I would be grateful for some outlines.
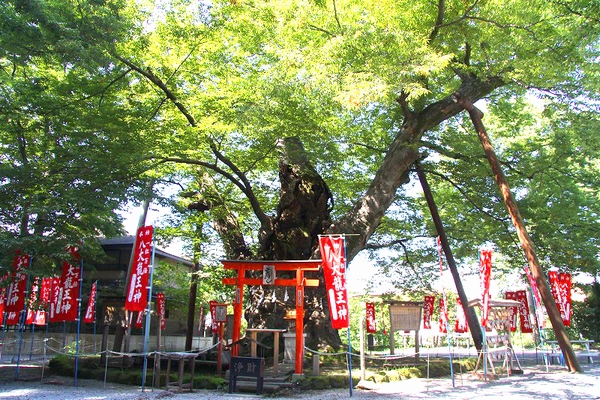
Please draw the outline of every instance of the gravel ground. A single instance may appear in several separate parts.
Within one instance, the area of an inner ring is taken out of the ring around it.
[[[600,399],[600,364],[585,365],[583,374],[573,374],[560,367],[551,367],[550,372],[546,372],[544,366],[524,367],[524,375],[503,376],[493,381],[483,381],[468,374],[456,375],[454,388],[450,378],[440,379],[413,379],[397,382],[369,385],[369,389],[353,389],[351,397],[349,389],[341,389],[318,391],[298,391],[269,395],[267,397],[291,399],[320,399],[324,400],[343,399],[387,399],[391,398],[408,399],[482,399],[490,400],[499,399]],[[0,365],[0,400],[9,399],[59,399],[63,400],[80,399],[94,400],[107,399],[160,399],[164,398],[185,399],[213,399],[217,398],[246,399],[260,396],[239,393],[230,395],[223,390],[197,390],[192,393],[179,393],[170,391],[146,389],[143,393],[140,387],[107,383],[105,388],[103,381],[87,380],[78,380],[78,386],[74,387],[72,378],[52,376],[46,376],[42,382],[39,367],[24,365],[19,370],[19,380],[14,380],[15,370],[13,365]]]

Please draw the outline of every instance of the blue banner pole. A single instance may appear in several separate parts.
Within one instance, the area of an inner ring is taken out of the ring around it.
[[[146,310],[146,315],[144,331],[144,344],[143,348],[144,358],[143,366],[142,383],[142,393],[145,389],[145,387],[147,368],[147,359],[149,336],[150,332],[151,312],[152,289],[153,281],[154,264],[155,254],[155,247],[156,246],[152,245],[152,252],[150,270],[149,284],[148,291],[148,300]],[[160,326],[158,328],[160,331]]]
[[[96,336],[97,330],[97,323],[96,316],[97,316],[96,312],[97,304],[96,304],[98,289],[98,280],[94,282],[96,286],[96,290],[94,298],[94,302],[93,323],[93,330],[94,350],[95,355],[97,352]]]
[[[19,323],[20,333],[19,345],[15,373],[15,380],[18,380],[20,360],[21,355],[23,338],[25,326],[25,321],[27,309],[27,303],[29,288],[29,276],[27,276],[26,286],[25,295],[24,293],[25,299],[25,305],[23,309],[20,314],[20,319]],[[33,256],[29,256],[29,260],[28,271],[31,268]]]
[[[74,382],[74,386],[77,387],[78,383],[78,376],[79,354],[79,345],[81,325],[81,307],[82,299],[83,277],[83,259],[84,258],[80,257],[79,264],[80,271],[79,272],[79,293],[78,300],[77,323],[77,327],[75,348],[75,359]],[[81,248],[83,248],[83,239],[81,242]]]
[[[352,350],[350,330],[350,306],[348,301],[348,314],[347,318],[348,322],[347,334],[348,346],[348,357],[349,379],[349,394],[351,398],[353,394],[352,366]],[[347,278],[347,269],[348,267],[346,253],[347,255],[346,247],[346,243],[345,236],[343,236],[344,250],[344,272]],[[347,279],[345,279],[346,283],[347,285]],[[345,287],[344,290],[348,290]]]

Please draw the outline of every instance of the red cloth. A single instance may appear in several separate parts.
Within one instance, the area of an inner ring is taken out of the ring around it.
[[[6,290],[5,300],[6,324],[9,325],[18,325],[19,321],[20,313],[24,310],[26,293],[27,279],[27,275],[22,271],[29,266],[30,260],[30,256],[28,255],[17,254],[14,259],[10,279],[10,283]]]
[[[520,328],[523,333],[532,333],[532,326],[530,322],[529,315],[530,314],[528,301],[527,294],[525,290],[521,290],[516,292],[516,300],[520,302],[519,310]]]
[[[330,314],[333,329],[347,328],[349,325],[349,306],[346,285],[346,267],[344,243],[344,238],[340,236],[324,236],[319,238],[319,244],[324,274]]]
[[[127,287],[127,292],[125,304],[125,309],[131,311],[142,311],[147,308],[148,297],[148,284],[151,265],[153,228],[152,226],[145,226],[138,229],[135,243],[134,256],[130,275]]]
[[[78,303],[80,295],[80,289],[81,269],[79,265],[74,265],[65,261],[62,265],[62,273],[59,286],[54,289],[57,293],[58,297],[55,298],[54,311],[50,318],[50,322],[76,321],[78,313]],[[79,255],[76,248],[72,247],[68,249],[77,263],[79,260]]]
[[[423,328],[426,329],[431,329],[431,320],[433,313],[434,310],[435,296],[425,296],[424,299],[423,322]]]
[[[374,303],[371,303],[367,302],[366,305],[366,327],[367,333],[376,333],[376,327],[375,308]]]
[[[515,332],[517,328],[517,317],[519,314],[519,307],[509,307],[510,317],[510,332]],[[512,291],[507,291],[505,294],[505,298],[508,300],[517,300],[517,296],[516,292]]]
[[[91,288],[90,295],[84,319],[85,324],[86,323],[93,323],[95,320],[95,309],[96,301],[97,285],[97,281],[93,283]]]
[[[457,299],[456,313],[455,330],[456,333],[466,333],[468,330],[468,322],[466,316],[466,314],[464,308],[460,299]]]
[[[487,328],[490,309],[490,302],[491,298],[490,293],[491,269],[492,263],[492,249],[480,249],[480,286],[481,292],[482,314],[482,326]]]
[[[440,298],[439,305],[439,332],[442,333],[446,334],[447,333],[448,323],[448,313],[445,300],[445,296],[444,296]]]

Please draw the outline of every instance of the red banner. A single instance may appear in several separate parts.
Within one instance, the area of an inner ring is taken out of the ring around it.
[[[4,307],[6,314],[6,325],[19,325],[19,317],[25,306],[25,298],[27,295],[27,274],[23,273],[22,271],[29,266],[30,257],[27,255],[17,255],[14,259],[12,268],[11,281],[6,290],[6,302]]]
[[[74,265],[64,260],[62,267],[62,273],[58,290],[54,289],[58,292],[54,309],[54,314],[51,315],[50,322],[76,321],[78,314],[78,304],[80,293],[80,289],[81,269],[79,265]],[[79,255],[73,246],[69,250],[76,262],[79,262]]]
[[[487,328],[490,309],[490,302],[491,298],[490,291],[491,272],[492,260],[492,249],[480,249],[480,285],[481,293],[482,315],[482,326]]]
[[[344,238],[340,236],[336,237],[327,236],[319,237],[319,244],[324,274],[331,320],[333,329],[347,328],[349,325],[349,306],[346,287],[346,266],[344,250]]]
[[[375,333],[377,332],[376,328],[375,307],[374,303],[371,303],[367,302],[366,305],[366,327],[367,333]]]
[[[517,317],[519,314],[519,308],[515,306],[516,307],[509,307],[510,328],[510,332],[515,332],[517,329]],[[517,296],[516,292],[512,291],[508,291],[506,292],[505,293],[505,299],[517,301]]]
[[[30,260],[30,255],[17,255],[14,259],[12,268],[11,281],[7,289],[6,294],[5,308],[7,325],[15,325],[19,324],[19,319],[20,313],[24,310],[25,304],[27,280],[27,275],[22,271],[29,266]]]
[[[51,278],[42,278],[41,283],[39,298],[39,306],[37,310],[35,315],[34,324],[40,326],[46,325],[47,319],[47,309],[50,301],[51,283]]]
[[[49,322],[56,322],[56,312],[60,307],[61,298],[62,294],[62,290],[60,282],[62,280],[58,277],[51,277],[50,280],[50,313]]]
[[[125,305],[125,309],[131,311],[142,311],[147,307],[148,285],[149,276],[152,252],[152,248],[153,226],[145,226],[138,229],[135,244],[133,262],[127,288],[127,295]]]
[[[219,330],[218,328],[218,324],[216,320],[216,305],[219,304],[217,301],[210,301],[209,303],[211,319],[211,330],[213,334],[217,334]]]
[[[5,273],[0,280],[0,326],[2,326],[4,322],[5,300],[6,302],[6,289],[2,283],[8,280],[8,273]]]
[[[455,330],[456,333],[466,333],[468,330],[468,322],[466,316],[466,314],[464,308],[460,299],[457,299],[456,313]]]
[[[204,309],[203,305],[200,306],[199,315],[199,320],[197,332],[198,335],[202,335],[202,331],[204,319]]]
[[[95,281],[92,285],[90,293],[90,295],[84,319],[84,323],[93,323],[95,320],[96,292],[97,294],[97,281]]]
[[[558,311],[560,312],[561,318],[565,326],[570,326],[572,310],[571,309],[571,290],[572,278],[570,274],[566,273],[559,273],[556,271],[548,271],[549,284],[552,295],[557,305]]]
[[[571,274],[567,273],[559,273],[559,292],[562,305],[561,315],[563,322],[565,326],[570,326],[571,324],[572,309],[571,296],[572,278]]]
[[[435,297],[433,296],[424,296],[423,322],[423,328],[426,329],[431,329],[431,320],[433,313],[434,309]]]
[[[34,324],[36,318],[37,312],[37,306],[39,287],[40,278],[36,277],[34,280],[29,293],[29,304],[27,310],[26,320],[25,324],[27,325]]]
[[[548,274],[549,285],[551,290],[552,296],[554,299],[558,309],[562,317],[563,312],[562,307],[563,305],[560,297],[559,280],[557,271],[549,271]]]
[[[166,326],[166,309],[164,293],[160,292],[162,293],[157,293],[156,297],[157,305],[157,311],[159,316],[160,326],[160,330],[164,330]]]
[[[530,322],[529,313],[530,313],[528,301],[527,294],[525,290],[521,290],[516,292],[516,300],[520,302],[519,311],[520,328],[523,333],[532,333],[532,326]]]
[[[524,269],[533,292],[533,296],[535,303],[535,308],[538,324],[541,325],[540,328],[544,328],[546,324],[544,312],[544,307],[543,309],[541,298],[537,284],[530,271],[529,267],[526,265]]]
[[[143,323],[144,311],[140,311],[137,313],[137,317],[134,323],[134,327],[140,329],[143,327]],[[161,328],[162,330],[162,327]]]
[[[439,332],[445,334],[449,333],[448,332],[447,327],[448,329],[448,312],[444,296],[440,298],[439,305]]]

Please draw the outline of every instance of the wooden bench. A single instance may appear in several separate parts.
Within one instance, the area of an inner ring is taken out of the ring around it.
[[[167,388],[171,388],[176,387],[181,391],[185,388],[189,387],[190,392],[194,391],[193,390],[193,384],[195,368],[195,359],[198,355],[195,353],[176,352],[172,353],[161,353],[161,356],[167,359],[166,381],[165,384]],[[177,383],[171,383],[170,380],[171,364],[173,360],[178,361],[178,378]],[[189,384],[183,384],[184,366],[186,361],[189,360],[190,364],[191,379]]]
[[[598,352],[590,349],[590,345],[594,343],[594,340],[580,339],[582,340],[570,340],[571,344],[579,344],[583,346],[584,350],[580,352],[575,352],[576,356],[587,357],[589,363],[593,363],[593,357],[598,355]],[[550,345],[552,348],[544,352],[546,357],[548,357],[547,363],[551,364],[551,360],[555,358],[559,361],[561,365],[564,365],[564,359],[561,351],[558,345],[558,341],[552,340],[545,342]]]
[[[265,365],[264,358],[252,357],[231,357],[230,363],[228,392],[231,394],[236,391],[237,379],[243,377],[256,378],[257,385],[256,394],[262,394],[264,383],[264,367]]]

